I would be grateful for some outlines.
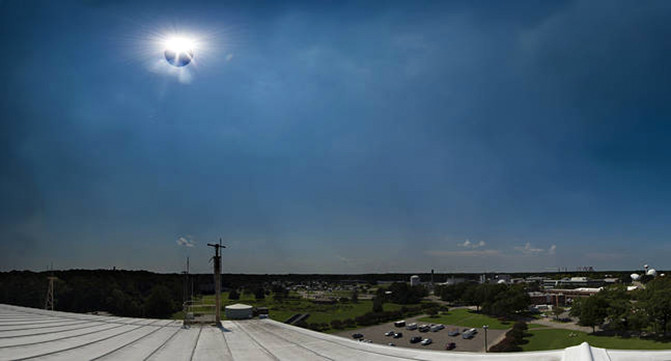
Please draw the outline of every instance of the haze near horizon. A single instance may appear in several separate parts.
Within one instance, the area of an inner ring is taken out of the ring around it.
[[[224,273],[318,273],[544,271],[592,265],[596,270],[639,269],[644,262],[658,269],[671,269],[671,125],[671,22],[671,1],[442,2],[254,2],[100,1],[58,2],[32,1],[0,1],[0,43],[6,52],[0,59],[1,96],[0,211],[0,270],[59,268],[117,268],[180,272],[186,255],[190,255],[193,272],[208,273],[210,250],[205,244],[223,238],[228,248],[223,252]],[[199,40],[192,63],[178,70],[165,61],[160,40],[171,34],[185,34]]]

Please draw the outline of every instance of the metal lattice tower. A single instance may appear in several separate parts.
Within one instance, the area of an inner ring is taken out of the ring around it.
[[[46,278],[49,280],[49,285],[46,298],[45,305],[45,310],[54,310],[54,281],[58,279],[53,275]]]

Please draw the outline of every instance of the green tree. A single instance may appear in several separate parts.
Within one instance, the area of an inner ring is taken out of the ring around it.
[[[559,318],[565,311],[565,309],[563,307],[559,306],[555,306],[552,310],[552,314],[554,315],[556,320],[559,320]]]
[[[145,312],[148,317],[159,318],[169,318],[175,310],[173,299],[169,289],[161,284],[153,287],[150,294],[145,303]]]
[[[459,284],[443,286],[437,286],[435,293],[439,295],[443,301],[454,303],[464,300],[464,294],[471,285],[467,283],[459,283]]]
[[[229,292],[228,297],[228,299],[231,300],[238,300],[240,299],[240,295],[237,289],[233,289]]]
[[[651,320],[653,321],[657,328],[658,331],[665,335],[668,331],[669,322],[671,319],[671,277],[658,277],[648,283],[641,297],[641,307]]]
[[[509,315],[526,310],[531,302],[530,298],[523,285],[482,285],[484,289],[482,292],[484,299],[483,310],[487,313],[497,315]]]
[[[383,302],[381,298],[379,297],[374,297],[373,299],[372,312],[377,313],[383,312]]]
[[[483,285],[473,285],[465,290],[462,296],[463,301],[470,305],[476,305],[476,311],[479,312],[481,307],[486,301],[486,293],[487,293],[486,289],[487,285],[481,284]]]
[[[378,297],[382,296],[387,297],[389,301],[399,304],[418,304],[422,299],[428,295],[426,288],[420,285],[416,286],[411,286],[404,282],[397,282],[390,285],[387,290],[380,288],[378,291]],[[390,296],[383,296],[385,291],[391,292]]]
[[[594,296],[602,297],[608,305],[606,312],[609,323],[609,328],[622,333],[628,331],[631,327],[631,321],[634,314],[633,309],[634,309],[630,294],[626,290],[626,286],[612,286],[603,290]]]
[[[260,287],[256,287],[253,292],[256,300],[260,300],[265,299],[265,293],[264,288],[259,286]]]
[[[351,302],[354,303],[358,303],[358,293],[357,289],[354,289],[352,292],[351,298]]]
[[[595,333],[595,327],[603,323],[607,315],[607,309],[608,305],[604,298],[596,295],[590,297],[582,298],[575,300],[570,315],[579,317],[579,324],[585,326],[590,326]]]
[[[280,302],[287,298],[289,294],[289,292],[287,288],[283,286],[278,284],[279,285],[274,285],[270,288],[273,294],[273,298],[276,300],[280,301]]]

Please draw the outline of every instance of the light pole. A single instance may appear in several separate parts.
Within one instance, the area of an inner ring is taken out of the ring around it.
[[[487,329],[490,327],[487,325],[483,325],[484,333],[484,337],[485,353],[487,352],[487,334]]]

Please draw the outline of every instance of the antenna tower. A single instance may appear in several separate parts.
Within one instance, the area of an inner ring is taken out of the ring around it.
[[[207,243],[207,245],[215,249],[215,255],[212,259],[214,264],[214,275],[215,291],[216,313],[216,324],[219,328],[221,325],[221,251],[220,253],[221,248],[225,248],[227,247],[222,245],[222,240],[221,237],[218,244]]]
[[[51,275],[46,278],[49,280],[49,284],[46,298],[45,303],[45,310],[54,310],[54,281],[58,279],[53,274],[53,264],[51,267]]]

